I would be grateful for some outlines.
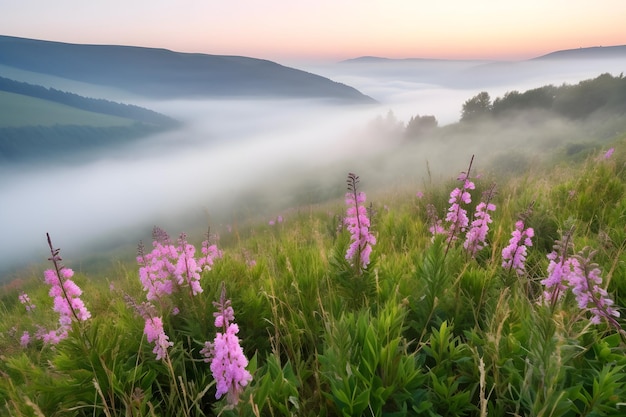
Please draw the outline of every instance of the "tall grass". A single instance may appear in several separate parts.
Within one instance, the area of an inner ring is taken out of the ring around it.
[[[0,405],[3,414],[14,416],[206,416],[218,415],[296,416],[617,416],[626,414],[626,346],[621,315],[598,313],[598,300],[604,296],[618,313],[626,304],[626,167],[626,143],[623,139],[608,158],[602,149],[582,162],[533,172],[498,183],[496,176],[471,177],[480,170],[480,154],[457,182],[457,172],[450,173],[450,181],[416,189],[371,192],[366,206],[367,178],[348,176],[348,201],[278,213],[272,222],[245,229],[235,226],[200,244],[181,237],[177,243],[154,239],[163,252],[155,258],[146,257],[145,247],[137,264],[120,264],[108,278],[75,274],[73,278],[92,317],[82,321],[70,315],[66,337],[54,344],[37,336],[59,324],[42,275],[33,276],[3,293],[0,306]],[[581,288],[562,280],[558,297],[545,299],[551,254],[560,241],[570,259],[579,259],[578,277],[595,280],[586,304],[580,302]],[[146,266],[150,260],[153,273],[170,282],[171,289],[157,294],[146,289]],[[517,235],[525,245],[525,256],[513,259],[516,249],[503,252]],[[223,254],[202,262],[201,248],[213,244]],[[584,247],[596,253],[593,261],[575,257]],[[242,347],[224,355],[216,354],[227,345]],[[433,215],[441,220],[439,229],[432,229]],[[367,260],[361,258],[367,244]]]

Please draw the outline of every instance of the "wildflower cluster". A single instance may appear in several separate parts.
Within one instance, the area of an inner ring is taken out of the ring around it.
[[[210,234],[207,232],[207,239],[202,242],[201,256],[196,259],[196,248],[188,242],[186,234],[182,233],[179,238],[176,246],[172,243],[168,234],[156,226],[153,230],[153,250],[146,254],[140,244],[137,260],[140,265],[139,276],[148,301],[158,300],[163,302],[164,298],[172,294],[179,288],[188,288],[190,296],[195,296],[203,292],[200,284],[201,272],[211,269],[215,260],[223,255],[216,245],[209,242]],[[173,346],[163,328],[162,317],[156,314],[147,313],[144,307],[141,314],[145,321],[144,332],[149,342],[155,344],[153,351],[158,359],[165,358],[168,346]],[[171,312],[176,315],[178,308],[174,307]]]
[[[534,229],[529,227],[525,229],[524,222],[520,220],[515,223],[515,228],[509,241],[509,245],[502,250],[502,267],[508,270],[514,270],[519,277],[525,273],[525,264],[527,253],[527,248],[532,246],[532,239],[534,236]]]
[[[354,265],[357,265],[365,270],[370,262],[370,257],[372,250],[372,246],[376,244],[376,238],[370,231],[370,221],[367,210],[364,204],[366,200],[366,196],[364,192],[359,192],[357,189],[359,177],[352,173],[349,173],[347,182],[349,191],[345,196],[345,201],[348,206],[344,223],[351,236],[351,240],[345,258]]]
[[[44,271],[44,280],[50,286],[49,295],[53,300],[53,310],[59,314],[59,328],[46,332],[42,329],[37,333],[37,337],[42,339],[46,343],[57,344],[67,336],[73,320],[80,321],[85,321],[92,316],[81,299],[82,291],[72,280],[74,273],[72,269],[67,268],[61,263],[62,259],[59,254],[60,250],[53,247],[50,236],[47,233],[47,239],[52,255],[48,260],[52,261],[54,268]]]
[[[403,211],[383,205],[384,238],[399,240],[387,245],[380,269],[370,274],[372,249],[381,247],[370,231],[374,217],[353,173],[348,175],[347,209],[320,223],[314,216],[298,220],[296,233],[283,233],[282,217],[275,217],[272,247],[263,247],[269,227],[261,224],[262,232],[232,239],[236,251],[226,265],[217,264],[221,251],[207,239],[195,248],[184,233],[172,239],[162,229],[154,228],[153,248],[137,255],[140,282],[109,285],[110,291],[123,295],[127,305],[124,312],[114,295],[100,300],[98,309],[87,310],[72,270],[64,267],[48,236],[54,267],[44,272],[45,284],[38,295],[15,292],[8,304],[19,316],[0,327],[0,344],[8,336],[12,346],[2,352],[0,390],[2,415],[22,412],[40,415],[59,415],[69,410],[102,415],[276,415],[305,413],[313,415],[379,415],[392,411],[432,409],[447,415],[487,414],[488,409],[499,415],[529,415],[538,410],[561,410],[567,415],[618,415],[626,385],[622,371],[626,365],[626,332],[620,328],[620,298],[610,298],[593,250],[574,251],[569,234],[546,256],[547,274],[534,261],[547,253],[535,240],[535,223],[550,233],[554,214],[578,220],[581,202],[592,202],[597,186],[577,187],[580,202],[565,202],[566,186],[551,194],[558,203],[541,205],[550,211],[530,223],[526,213],[502,223],[513,232],[491,234],[494,186],[480,197],[476,169],[467,169],[442,196],[439,219],[434,205],[420,201],[413,207],[400,200]],[[597,230],[588,228],[580,240],[598,243],[615,279],[620,277],[623,247],[619,246],[620,206],[611,212],[598,219]],[[232,280],[230,288],[248,287],[241,301],[242,311],[228,299],[224,283],[214,287],[215,273],[202,274],[216,265]],[[42,327],[25,330],[22,322],[37,317],[45,300],[54,309],[52,332]],[[303,247],[298,231],[313,229],[315,241]],[[437,237],[431,246],[421,234],[428,225]],[[38,346],[12,356],[18,343],[25,348],[36,338]],[[255,255],[261,260],[252,272],[244,270]],[[102,281],[88,294],[95,298],[102,296]],[[455,385],[447,383],[462,374],[474,376]],[[613,326],[617,331],[592,328],[593,322]],[[525,395],[544,383],[551,391]],[[98,311],[104,313],[96,323],[83,322]],[[327,256],[331,245],[341,246],[343,252]],[[523,189],[519,201],[530,197],[536,190]],[[257,330],[237,325],[257,321]],[[282,258],[274,263],[263,258],[275,254]],[[318,234],[321,223],[326,223],[327,234]],[[247,252],[250,246],[263,248],[260,253]],[[493,279],[496,268],[506,280]],[[64,343],[39,349],[67,337]],[[129,334],[138,337],[134,342],[123,337]],[[329,242],[341,232],[341,241]]]
[[[475,257],[480,250],[487,246],[486,241],[489,230],[489,225],[492,221],[490,212],[495,212],[496,206],[491,202],[494,192],[495,184],[483,196],[484,200],[477,204],[471,223],[466,206],[472,202],[472,197],[470,191],[476,188],[475,183],[469,179],[473,161],[472,157],[467,171],[460,174],[457,178],[462,184],[451,191],[448,202],[450,205],[446,213],[445,222],[438,218],[436,208],[431,204],[427,204],[426,209],[429,226],[429,230],[433,237],[442,234],[447,235],[446,240],[447,244],[446,255],[453,242],[457,241],[462,233],[465,233],[464,248],[471,257]]]
[[[54,267],[44,271],[44,282],[50,286],[48,294],[53,299],[53,311],[58,314],[58,326],[51,330],[37,324],[37,329],[32,337],[30,331],[24,330],[19,340],[22,347],[28,346],[33,337],[47,344],[55,345],[67,338],[73,322],[83,322],[89,319],[91,315],[81,298],[82,290],[72,279],[75,271],[64,266],[60,254],[60,249],[53,247],[50,236],[46,234],[51,256],[48,260],[52,262]],[[24,306],[27,312],[31,312],[36,308],[27,293],[23,292],[18,295],[19,302]]]
[[[153,250],[149,253],[145,254],[141,244],[137,260],[140,265],[139,276],[144,289],[147,293],[146,298],[150,300],[155,300],[173,293],[177,287],[189,287],[193,296],[203,292],[199,282],[202,270],[210,270],[216,258],[221,257],[221,253],[215,244],[210,244],[208,237],[202,244],[202,257],[196,260],[195,255],[196,248],[188,242],[186,234],[182,233],[179,238],[177,247],[172,243],[167,233],[156,226],[153,231]]]
[[[216,383],[216,399],[220,398],[226,393],[228,402],[232,407],[238,403],[241,390],[251,381],[252,375],[245,369],[249,362],[244,354],[237,335],[239,329],[234,320],[234,312],[230,300],[226,299],[225,285],[222,285],[222,290],[219,302],[213,302],[218,311],[214,313],[216,327],[222,330],[217,332],[213,342],[206,341],[201,353],[205,358],[205,362],[210,362],[210,368]]]
[[[564,246],[557,244],[554,251],[547,255],[549,261],[548,270],[548,277],[541,281],[545,288],[543,298],[553,305],[561,298],[565,292],[569,289],[575,297],[578,306],[581,310],[590,312],[592,316],[590,322],[598,325],[603,317],[619,329],[620,327],[613,318],[620,316],[620,312],[613,308],[614,303],[605,289],[601,287],[602,283],[601,271],[597,265],[591,261],[596,252],[586,249],[573,256],[567,256],[567,240]]]

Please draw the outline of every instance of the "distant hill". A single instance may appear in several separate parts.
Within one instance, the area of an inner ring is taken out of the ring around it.
[[[626,45],[611,46],[583,47],[580,48],[556,51],[530,59],[532,60],[551,59],[555,58],[562,59],[593,59],[616,58],[626,58]],[[372,56],[363,56],[345,60],[338,62],[341,64],[348,63],[389,63],[393,62],[398,63],[415,63],[438,62],[478,62],[487,63],[494,62],[494,60],[479,60],[471,59],[467,60],[451,59],[442,59],[415,57],[405,58],[391,58]]]
[[[620,46],[615,46],[601,47],[603,46],[581,48],[556,51],[534,58],[535,60],[558,59],[601,59],[622,58],[626,58],[626,45],[618,45]]]
[[[0,64],[20,69],[64,78],[77,81],[119,88],[142,96],[154,98],[213,97],[254,97],[263,96],[299,98],[322,98],[351,103],[376,103],[373,99],[353,88],[318,75],[280,65],[270,61],[238,56],[228,56],[193,53],[181,53],[163,49],[126,46],[73,44],[5,36],[0,36]]]
[[[111,145],[124,143],[130,140],[177,127],[179,123],[171,118],[141,107],[117,103],[105,100],[88,98],[74,94],[16,81],[0,77],[0,162],[9,163],[36,159],[49,158],[53,160],[74,159],[76,152],[90,152],[100,149],[111,149]]]
[[[488,60],[469,60],[447,59],[425,58],[391,58],[371,56],[363,56],[347,59],[339,62],[339,64],[349,64],[372,63],[374,64],[379,63],[405,63],[409,64],[422,63],[478,63],[492,62]]]
[[[513,86],[517,89],[530,88],[540,83],[550,83],[554,84],[571,83],[598,76],[604,73],[618,75],[626,71],[626,45],[582,48],[558,51],[530,59],[513,61],[514,60],[436,59],[413,57],[399,59],[381,57],[363,56],[341,61],[328,69],[324,68],[316,71],[321,74],[332,73],[340,80],[351,80],[355,87],[381,101],[385,101],[384,97],[376,96],[377,91],[368,91],[369,82],[367,78],[385,79],[394,82],[401,81],[415,84],[417,90],[424,85],[436,85],[456,89],[465,89],[480,90]],[[361,85],[358,80],[364,80]]]

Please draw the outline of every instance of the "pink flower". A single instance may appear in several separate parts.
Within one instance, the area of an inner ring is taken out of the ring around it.
[[[595,253],[591,253],[585,256],[583,252],[573,256],[561,255],[554,251],[549,254],[548,277],[540,282],[545,286],[544,299],[550,303],[554,303],[563,297],[564,292],[570,289],[576,300],[579,309],[589,311],[592,315],[590,321],[594,324],[599,324],[602,318],[607,318],[611,323],[615,324],[613,317],[619,317],[620,313],[612,307],[614,303],[604,288],[600,287],[602,283],[601,271],[597,265],[590,261]]]
[[[46,333],[41,333],[39,338],[46,343],[56,344],[67,337],[72,321],[85,321],[92,316],[80,298],[82,291],[71,279],[74,274],[73,270],[67,268],[60,264],[60,258],[58,255],[58,249],[53,249],[49,237],[48,238],[53,256],[50,258],[55,265],[55,269],[49,269],[44,271],[44,279],[46,283],[50,285],[49,295],[53,300],[53,310],[59,314],[59,327]]]
[[[429,230],[432,235],[433,239],[434,239],[436,235],[441,234],[448,234],[442,224],[442,220],[438,218],[435,206],[432,204],[427,204],[426,208],[428,219],[429,225]]]
[[[195,247],[187,242],[186,235],[182,233],[179,239],[179,246],[176,248],[178,255],[173,273],[173,275],[179,286],[189,286],[193,295],[195,296],[203,291],[200,285],[200,273],[202,269],[198,264],[195,258]]]
[[[234,312],[225,294],[225,287],[223,287],[219,302],[214,303],[218,310],[214,315],[216,327],[221,328],[223,332],[218,331],[212,343],[207,341],[200,352],[205,358],[205,362],[210,362],[210,368],[216,383],[216,399],[220,398],[226,393],[228,403],[233,406],[238,403],[240,393],[243,389],[252,379],[251,374],[245,369],[249,362],[244,354],[237,335],[239,328],[234,322]]]
[[[223,309],[214,314],[215,319],[214,324],[218,328],[222,327],[227,328],[230,322],[234,321],[234,309],[230,306],[230,302],[228,299],[224,307],[221,308]]]
[[[181,233],[176,247],[171,243],[169,237],[165,231],[155,227],[153,234],[154,238],[153,249],[150,253],[144,253],[143,246],[140,246],[137,260],[140,265],[139,272],[139,277],[148,300],[155,300],[170,295],[180,287],[189,287],[191,295],[195,296],[203,291],[200,282],[202,271],[210,270],[213,265],[214,260],[222,256],[216,245],[209,244],[208,237],[202,244],[202,256],[196,259],[194,246],[189,243],[185,234]]]
[[[174,344],[170,342],[168,337],[164,332],[162,320],[160,317],[150,317],[145,320],[144,333],[149,343],[155,342],[155,345],[153,351],[155,353],[157,361],[166,357],[168,348]]]
[[[59,343],[68,336],[68,331],[67,327],[59,327],[61,328],[40,333],[38,338],[42,340],[44,343],[49,344],[55,345]]]
[[[422,191],[418,191],[416,194],[416,196],[418,199],[422,199],[424,197],[424,193]]]
[[[345,258],[352,263],[359,265],[359,268],[365,269],[370,262],[370,257],[372,250],[372,246],[376,244],[376,238],[370,231],[370,222],[367,210],[364,204],[366,200],[365,193],[357,191],[358,178],[355,174],[349,173],[348,178],[349,191],[345,196],[345,201],[348,206],[344,223],[351,236],[351,241],[346,253]]]
[[[22,292],[18,297],[19,302],[24,305],[27,312],[30,312],[34,310],[36,306],[32,303],[28,295],[24,292]]]
[[[30,338],[30,334],[28,331],[24,331],[21,337],[20,338],[20,345],[23,347],[27,347],[30,342],[31,336]]]
[[[153,242],[153,249],[150,253],[144,254],[143,250],[143,246],[140,246],[137,260],[140,265],[139,272],[139,277],[144,289],[147,293],[146,298],[149,300],[154,300],[171,294],[174,290],[174,284],[171,279],[175,268],[175,260],[179,257],[175,247],[169,242],[169,238],[164,236],[164,232],[160,229],[155,228],[152,235],[159,236],[160,240],[155,239]]]
[[[609,159],[612,155],[614,151],[614,148],[609,148],[611,149],[608,149],[604,155],[603,159]]]
[[[198,261],[198,265],[202,267],[204,271],[211,270],[215,260],[222,258],[223,254],[217,247],[215,244],[210,244],[208,239],[202,242],[202,247],[201,251],[203,255]]]
[[[524,224],[521,220],[516,222],[515,229],[512,233],[512,237],[509,241],[509,245],[502,250],[502,259],[503,257],[502,267],[508,269],[514,269],[518,275],[522,276],[525,272],[525,264],[527,253],[527,247],[532,246],[531,238],[534,237],[534,231],[531,227],[524,230]]]
[[[464,232],[469,224],[469,220],[467,216],[467,211],[461,205],[471,203],[471,196],[468,190],[472,190],[475,189],[475,184],[469,180],[466,174],[462,173],[458,179],[463,182],[463,186],[460,188],[454,188],[450,194],[449,202],[450,206],[445,219],[449,224],[448,233],[448,243],[454,241],[459,233]]]
[[[466,239],[464,243],[464,248],[469,252],[472,257],[474,257],[478,251],[484,248],[487,235],[489,229],[489,225],[492,221],[489,211],[495,211],[496,208],[494,204],[490,203],[480,202],[476,208],[476,212],[474,216],[474,220],[471,224],[471,228],[466,235]]]

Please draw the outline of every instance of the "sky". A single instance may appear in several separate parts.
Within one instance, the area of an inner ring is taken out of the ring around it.
[[[285,63],[301,60],[336,61],[363,56],[379,56],[393,58],[428,58],[520,60],[536,57],[553,51],[583,47],[621,45],[626,44],[626,0],[445,0],[319,0],[313,1],[291,0],[241,1],[207,0],[0,0],[0,34],[73,43],[107,44],[158,47],[184,52],[247,56]]]

